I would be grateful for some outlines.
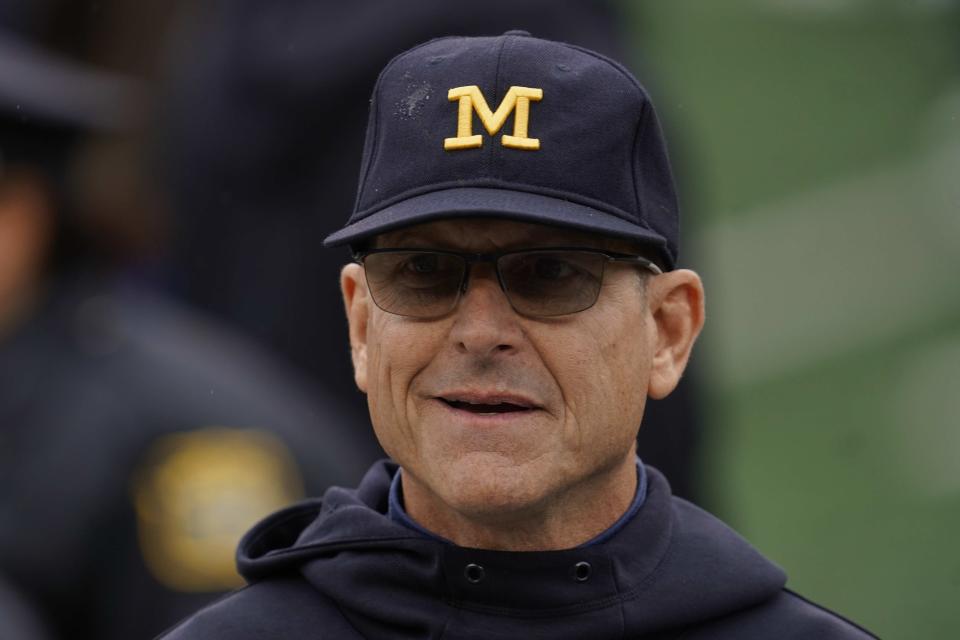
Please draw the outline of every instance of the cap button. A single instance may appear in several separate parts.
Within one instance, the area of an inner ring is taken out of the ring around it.
[[[531,37],[531,33],[525,30],[519,30],[516,29],[507,31],[502,35],[507,36],[518,36]]]

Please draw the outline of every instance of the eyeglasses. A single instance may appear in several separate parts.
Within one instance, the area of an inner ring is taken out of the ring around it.
[[[512,308],[521,315],[533,317],[552,317],[580,312],[594,306],[601,289],[605,266],[609,262],[622,262],[637,265],[655,274],[663,273],[654,262],[640,256],[586,248],[554,247],[481,254],[462,253],[450,251],[389,248],[358,252],[353,258],[364,266],[368,287],[375,304],[384,311],[394,314],[422,319],[441,317],[451,312],[467,289],[471,265],[478,263],[492,263],[500,285]]]

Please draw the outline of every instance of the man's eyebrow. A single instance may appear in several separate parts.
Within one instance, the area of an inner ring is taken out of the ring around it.
[[[437,238],[432,238],[416,230],[401,230],[391,233],[389,239],[390,243],[398,245],[409,243],[423,243],[438,242]],[[384,240],[381,236],[380,241]]]
[[[417,233],[393,232],[388,237],[380,236],[377,237],[370,248],[410,248],[439,249],[449,247],[449,243],[445,242],[444,239],[427,236]]]

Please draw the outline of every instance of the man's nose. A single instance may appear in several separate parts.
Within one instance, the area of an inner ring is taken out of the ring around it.
[[[499,282],[495,273],[490,265],[475,265],[469,278],[466,291],[461,296],[455,315],[455,319],[451,334],[451,338],[459,351],[481,357],[485,357],[499,353],[509,353],[516,350],[522,337],[517,314],[512,308]]]

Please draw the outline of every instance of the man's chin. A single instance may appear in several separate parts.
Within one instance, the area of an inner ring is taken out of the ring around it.
[[[499,464],[479,465],[477,458],[491,457],[473,455],[470,463],[464,463],[448,469],[445,477],[435,491],[448,508],[467,518],[489,521],[498,520],[510,520],[537,509],[544,501],[545,488],[539,475],[522,466],[509,466],[503,462]]]

